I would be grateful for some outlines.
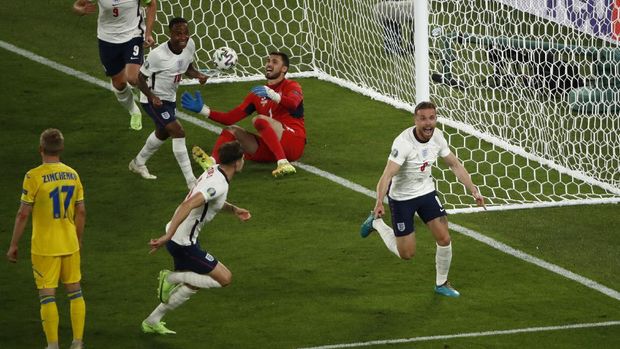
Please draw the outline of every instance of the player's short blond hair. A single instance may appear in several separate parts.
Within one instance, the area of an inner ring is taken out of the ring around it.
[[[58,155],[64,150],[64,137],[60,130],[54,128],[50,128],[43,131],[40,137],[40,145],[42,150],[45,155],[49,155],[53,156]]]

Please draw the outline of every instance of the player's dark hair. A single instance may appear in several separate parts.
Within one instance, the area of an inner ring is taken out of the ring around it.
[[[244,152],[239,142],[235,141],[231,141],[223,144],[219,149],[218,153],[219,159],[220,164],[225,165],[233,164],[244,156]]]
[[[289,67],[289,58],[287,54],[283,52],[278,51],[274,51],[269,53],[270,56],[273,55],[279,56],[282,59],[283,63],[284,66]]]
[[[176,17],[172,19],[171,19],[169,23],[169,29],[172,30],[174,26],[174,25],[182,23],[188,24],[187,20],[181,17]]]
[[[40,137],[40,145],[45,155],[57,156],[63,151],[64,147],[64,137],[60,130],[54,128],[50,128],[43,131]]]
[[[424,101],[417,104],[414,110],[414,116],[418,114],[416,113],[420,110],[427,109],[432,109],[436,111],[437,107],[433,102],[428,101]]]

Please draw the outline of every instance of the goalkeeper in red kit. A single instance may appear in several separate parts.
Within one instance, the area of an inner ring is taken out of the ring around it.
[[[206,169],[218,161],[217,156],[219,147],[226,142],[237,140],[245,151],[245,159],[260,162],[277,162],[277,168],[271,172],[276,178],[295,173],[295,168],[288,162],[297,160],[302,156],[306,142],[306,136],[304,122],[303,93],[300,85],[296,82],[285,78],[289,65],[289,58],[284,52],[270,52],[265,67],[265,76],[267,80],[267,85],[255,86],[240,105],[228,112],[220,112],[210,109],[203,101],[200,92],[196,90],[195,95],[185,92],[182,96],[182,104],[183,108],[202,114],[210,119],[226,126],[219,136],[212,150],[213,158],[208,156],[200,147],[194,147],[193,152],[194,157],[201,166]],[[255,112],[257,115],[252,118],[252,123],[257,133],[252,133],[234,124]]]

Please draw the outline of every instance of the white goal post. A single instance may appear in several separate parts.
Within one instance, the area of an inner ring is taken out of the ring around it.
[[[430,99],[439,106],[440,125],[456,155],[462,160],[493,209],[620,202],[620,0],[417,0],[391,1],[369,0],[159,0],[157,42],[165,41],[166,24],[173,16],[182,16],[191,21],[197,48],[197,66],[208,69],[211,53],[218,47],[229,46],[239,54],[237,69],[215,81],[263,80],[263,61],[270,50],[286,50],[291,56],[291,77],[314,77],[332,82],[400,108],[412,111],[416,101]],[[447,168],[441,166],[433,172],[447,209],[456,212],[475,211],[473,201]]]

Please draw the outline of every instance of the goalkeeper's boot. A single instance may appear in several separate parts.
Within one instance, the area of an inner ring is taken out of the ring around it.
[[[373,226],[373,222],[375,219],[374,214],[372,211],[370,214],[362,224],[360,228],[360,235],[362,238],[366,238],[371,232],[375,230]]]
[[[214,158],[210,156],[202,149],[198,146],[193,146],[192,149],[192,156],[195,162],[199,164],[203,169],[205,171],[209,169],[211,167],[216,163]]]
[[[150,174],[146,166],[144,165],[137,165],[135,161],[135,159],[132,159],[128,166],[128,167],[130,171],[140,175],[142,178],[147,179],[155,179],[158,178],[154,175]]]
[[[139,111],[138,113],[132,114],[131,115],[130,124],[130,128],[134,130],[138,131],[142,129],[142,115]]]
[[[155,324],[151,324],[144,320],[141,325],[143,333],[154,333],[162,335],[175,334],[177,333],[165,327],[165,322],[161,321]]]
[[[272,171],[272,174],[275,178],[279,178],[296,173],[296,169],[285,159],[281,160],[278,160],[278,165],[276,169]]]
[[[159,282],[157,292],[159,300],[163,303],[167,304],[170,298],[170,295],[178,288],[180,284],[176,283],[170,283],[167,279],[168,275],[171,274],[171,270],[161,270],[158,278]]]
[[[441,295],[449,297],[453,297],[455,298],[460,296],[460,293],[452,287],[450,283],[447,280],[445,283],[441,285],[435,286],[435,292]]]

